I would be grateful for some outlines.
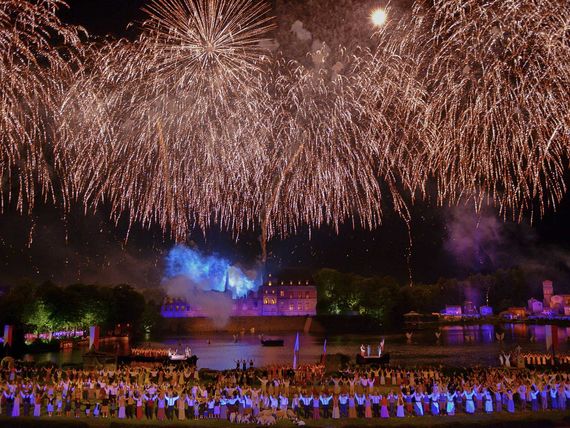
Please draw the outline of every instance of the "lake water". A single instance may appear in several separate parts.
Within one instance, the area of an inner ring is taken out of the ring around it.
[[[498,327],[491,325],[456,326],[444,326],[440,328],[441,334],[439,341],[436,340],[435,330],[419,330],[414,332],[411,341],[406,340],[405,332],[385,335],[385,351],[391,354],[391,364],[406,366],[437,364],[442,364],[451,366],[498,365],[498,355],[501,350],[509,351],[518,345],[525,352],[545,352],[548,332],[551,326],[516,324],[505,324]],[[257,334],[246,333],[235,342],[231,334],[221,334],[182,336],[169,337],[161,342],[153,342],[153,346],[162,346],[176,348],[190,346],[193,353],[199,357],[198,364],[199,368],[226,369],[235,367],[235,360],[253,358],[257,367],[277,363],[292,363],[295,332],[279,336],[284,339],[284,347],[262,347]],[[354,357],[358,352],[361,344],[370,344],[374,353],[382,335],[347,334],[327,337],[327,354],[343,353]],[[324,336],[300,334],[300,362],[317,362],[323,350]],[[38,361],[50,360],[59,364],[79,363],[85,349],[41,354],[27,357]],[[570,327],[558,327],[558,349],[560,353],[568,353],[570,333]],[[497,342],[495,332],[505,332],[504,342]]]

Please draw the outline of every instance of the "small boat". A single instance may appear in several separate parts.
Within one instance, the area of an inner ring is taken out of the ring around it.
[[[275,347],[280,347],[284,346],[284,340],[279,338],[261,338],[261,342],[262,346]]]
[[[176,362],[180,362],[190,360],[192,357],[192,353],[190,348],[186,347],[184,351],[184,353],[179,353],[177,349],[173,351],[169,349],[168,352],[168,357],[170,361]]]
[[[180,363],[186,363],[192,366],[196,366],[198,358],[196,355],[188,356],[183,355],[169,356],[143,356],[139,355],[137,356],[129,355],[126,356],[119,356],[118,361],[123,364],[136,363],[160,363],[164,364],[173,363],[173,364]]]
[[[380,356],[376,355],[366,356],[359,354],[356,355],[356,363],[360,365],[376,364],[377,365],[388,365],[390,360],[390,353],[385,353]]]
[[[180,354],[176,354],[174,355],[170,355],[169,358],[172,361],[185,361],[189,358],[185,355]]]

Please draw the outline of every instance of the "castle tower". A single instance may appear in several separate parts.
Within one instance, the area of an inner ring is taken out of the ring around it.
[[[550,280],[544,280],[542,284],[543,286],[543,291],[544,299],[543,303],[545,308],[550,308],[551,298],[553,294],[553,282]]]

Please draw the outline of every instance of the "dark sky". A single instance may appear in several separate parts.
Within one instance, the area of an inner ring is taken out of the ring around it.
[[[175,244],[157,228],[146,230],[134,225],[126,243],[127,222],[114,226],[103,211],[85,216],[79,208],[63,219],[61,209],[42,205],[31,218],[9,211],[0,216],[0,284],[8,284],[23,278],[41,281],[49,279],[61,283],[83,282],[109,284],[124,282],[143,287],[156,287],[161,281],[163,256]],[[412,230],[413,241],[411,266],[415,282],[429,282],[443,276],[458,276],[521,265],[529,274],[529,278],[537,287],[541,278],[552,277],[565,290],[570,284],[570,228],[569,224],[570,204],[567,196],[556,213],[550,212],[533,226],[502,221],[490,209],[477,217],[470,207],[442,208],[419,202],[413,209]],[[290,238],[270,240],[267,272],[276,272],[284,268],[307,268],[332,267],[340,270],[362,274],[393,275],[404,284],[409,279],[406,258],[408,241],[405,223],[387,207],[383,226],[371,232],[347,225],[342,227],[339,234],[327,227],[311,231],[311,240],[307,228]],[[191,232],[187,243],[198,248],[206,254],[216,253],[248,267],[256,267],[260,254],[259,233],[248,232],[235,241],[231,235],[213,228],[204,234],[198,230]],[[33,239],[29,245],[30,231]]]
[[[104,210],[86,215],[78,208],[64,219],[60,209],[49,206],[39,206],[33,217],[22,216],[9,209],[0,216],[0,284],[8,284],[26,277],[35,281],[51,280],[62,283],[77,282],[110,283],[125,282],[144,287],[158,287],[162,274],[162,259],[174,243],[158,229],[144,230],[135,225],[125,244],[126,224],[111,224]],[[549,277],[565,288],[570,288],[570,202],[567,194],[557,212],[550,212],[531,226],[527,222],[519,225],[499,220],[491,208],[477,217],[469,208],[442,208],[422,201],[413,208],[412,230],[413,240],[411,266],[415,282],[429,282],[443,276],[460,276],[518,265],[528,270],[530,280],[537,284],[540,278]],[[409,279],[406,258],[408,239],[405,223],[386,206],[383,226],[372,232],[346,225],[342,227],[339,234],[327,227],[310,231],[306,229],[287,239],[273,239],[269,245],[269,258],[266,271],[273,272],[290,267],[316,268],[327,267],[364,274],[392,275],[404,283]],[[81,25],[94,35],[136,36],[136,27],[125,28],[129,22],[142,20],[144,16],[139,10],[144,0],[72,0],[70,10],[62,12],[62,17],[68,22]],[[230,234],[213,229],[204,234],[198,230],[191,232],[187,242],[208,254],[217,253],[242,264],[254,266],[260,255],[259,232],[247,233],[236,242]]]

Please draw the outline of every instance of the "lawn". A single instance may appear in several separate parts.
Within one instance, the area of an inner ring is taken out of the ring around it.
[[[487,415],[483,414],[472,416],[461,415],[452,417],[441,416],[437,417],[428,416],[417,418],[407,418],[401,419],[391,418],[387,420],[375,419],[364,419],[352,420],[348,419],[336,420],[329,419],[316,421],[308,420],[306,427],[365,427],[382,426],[398,428],[416,427],[431,428],[446,428],[459,427],[463,428],[476,427],[494,427],[515,428],[519,427],[546,428],[570,427],[570,412],[549,412],[536,413],[526,412],[512,415],[506,413]],[[15,419],[0,417],[0,428],[134,428],[138,427],[145,428],[175,428],[184,426],[212,428],[230,427],[230,422],[215,420],[185,421],[164,422],[150,421],[120,421],[116,419],[74,418],[21,418]],[[293,427],[294,425],[287,421],[283,421],[276,425],[282,427]]]

